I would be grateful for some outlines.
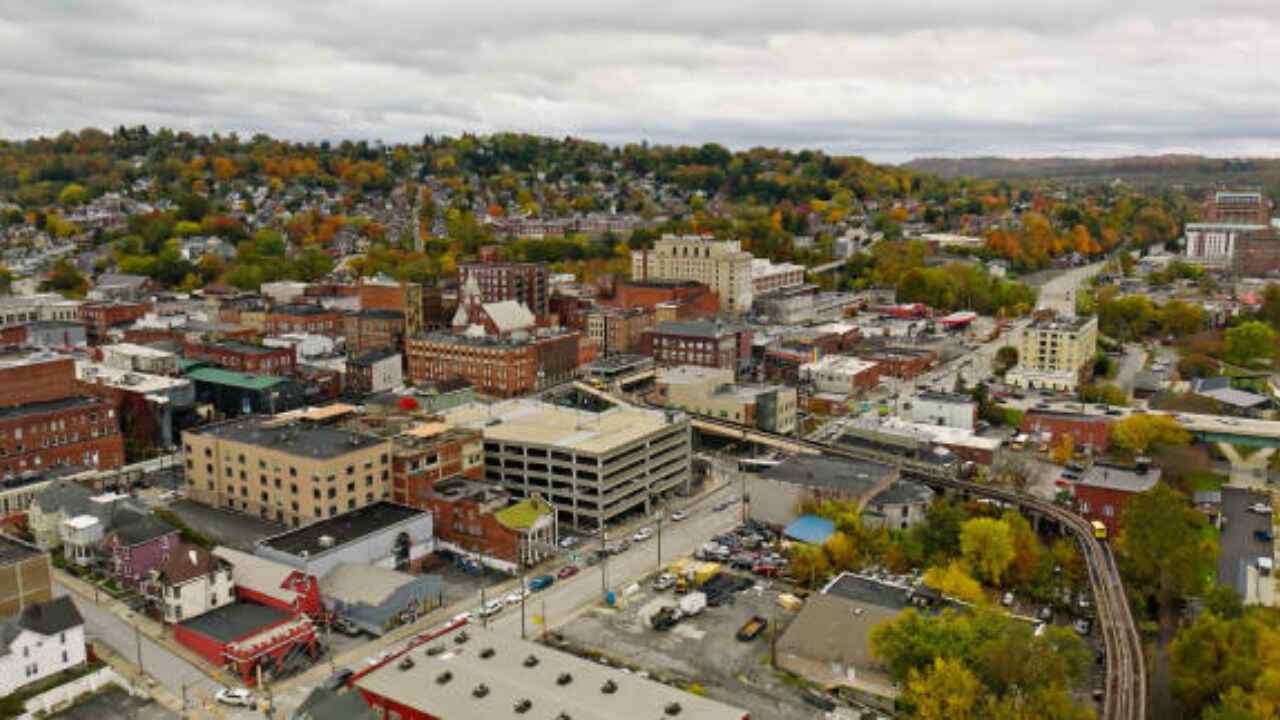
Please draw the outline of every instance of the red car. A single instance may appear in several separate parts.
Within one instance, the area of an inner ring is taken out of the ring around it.
[[[780,568],[776,565],[771,563],[758,563],[753,566],[752,571],[755,574],[764,577],[777,577]]]
[[[579,568],[575,565],[567,565],[558,571],[557,578],[562,580],[571,577],[579,572]]]

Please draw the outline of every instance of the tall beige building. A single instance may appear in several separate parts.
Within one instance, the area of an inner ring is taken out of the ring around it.
[[[1006,382],[1021,387],[1074,391],[1086,377],[1095,359],[1098,328],[1097,317],[1057,317],[1037,320],[1024,330],[1018,349],[1018,365],[1007,374]]]
[[[292,420],[252,417],[210,425],[183,433],[183,450],[192,499],[210,506],[253,515],[297,527],[377,502],[389,496],[391,441],[334,427]]]
[[[752,267],[753,255],[742,250],[739,240],[721,240],[700,236],[678,236],[669,234],[656,241],[653,249],[632,252],[632,278],[638,280],[692,280],[706,285],[718,295],[721,306],[726,312],[739,315],[748,313],[753,300]]]

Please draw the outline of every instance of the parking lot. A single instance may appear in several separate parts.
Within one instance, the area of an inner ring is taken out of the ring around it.
[[[115,686],[111,686],[70,708],[49,717],[56,720],[175,720],[178,716],[157,703],[150,701],[143,701],[132,697],[125,691]]]
[[[593,609],[560,628],[559,633],[570,651],[596,656],[688,689],[695,678],[709,697],[746,709],[757,720],[821,718],[823,713],[802,701],[796,684],[770,668],[770,637],[783,631],[795,614],[778,606],[779,585],[744,574],[734,575],[752,580],[752,587],[735,595],[731,603],[705,609],[693,617],[681,619],[674,627],[661,632],[650,627],[650,618],[663,606],[675,605],[681,598],[671,590],[655,591],[650,581],[642,582],[640,591],[625,598],[625,606],[618,609]],[[755,615],[768,619],[771,625],[750,642],[737,640],[737,632]]]

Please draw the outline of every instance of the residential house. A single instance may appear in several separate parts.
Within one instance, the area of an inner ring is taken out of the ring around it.
[[[164,564],[152,571],[151,576],[143,584],[143,593],[154,610],[169,624],[180,622],[235,602],[235,593],[230,564],[200,547],[189,543],[180,543]]]
[[[177,547],[179,534],[178,530],[151,515],[128,512],[117,516],[117,525],[103,538],[103,549],[113,575],[126,585],[135,586],[148,577],[151,571],[167,562],[172,551]]]
[[[62,597],[25,607],[17,617],[0,621],[0,697],[8,696],[21,688],[86,662],[86,649],[83,619],[70,597]]]

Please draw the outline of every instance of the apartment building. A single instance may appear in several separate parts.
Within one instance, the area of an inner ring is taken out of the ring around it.
[[[597,528],[635,511],[652,512],[659,499],[688,492],[690,480],[691,437],[688,417],[682,413],[614,405],[599,412],[519,398],[492,405],[471,405],[448,411],[444,420],[452,426],[479,430],[484,436],[485,479],[502,485],[515,498],[542,497],[558,509],[559,520],[583,528]]]
[[[736,370],[750,359],[752,344],[752,332],[746,328],[707,321],[676,322],[668,321],[644,331],[641,338],[639,353],[652,357],[659,366],[680,365],[695,365],[724,368]]]
[[[786,434],[794,432],[796,425],[797,392],[795,388],[783,385],[739,384],[734,382],[734,371],[725,369],[690,366],[678,366],[661,370],[656,379],[657,397],[662,405],[694,414],[728,421],[770,432]]]
[[[1098,329],[1097,317],[1057,317],[1038,320],[1024,330],[1018,349],[1019,357],[1018,365],[1006,374],[1006,382],[1019,387],[1040,388],[1073,392],[1086,379],[1095,358]]]
[[[1219,223],[1269,225],[1273,205],[1271,200],[1258,191],[1216,191],[1203,205],[1203,217],[1206,222]]]
[[[1232,267],[1238,253],[1238,248],[1245,238],[1265,238],[1271,222],[1272,201],[1260,192],[1252,191],[1219,191],[1209,198],[1203,206],[1203,222],[1189,223],[1184,227],[1185,245],[1185,256],[1188,261],[1215,267]],[[1256,249],[1261,244],[1255,239],[1250,245]]]
[[[653,249],[633,251],[631,278],[638,281],[657,280],[692,280],[708,286],[719,298],[721,307],[730,314],[740,315],[750,311],[753,299],[753,255],[741,249],[741,242],[734,240],[720,240],[707,236],[680,236],[668,234],[656,241]]]
[[[586,334],[595,344],[601,355],[606,357],[621,354],[631,353],[639,346],[642,333],[654,324],[654,313],[643,308],[623,309],[604,307],[597,307],[585,313]]]
[[[578,366],[579,334],[575,332],[559,332],[540,330],[532,336],[522,332],[521,337],[479,337],[438,332],[410,338],[406,344],[408,379],[415,384],[446,382],[462,379],[472,384],[479,393],[499,397],[512,397],[550,386],[572,378]]]
[[[459,285],[465,287],[473,278],[478,286],[484,303],[494,303],[511,300],[522,303],[539,318],[548,314],[549,286],[549,270],[545,264],[529,262],[507,262],[500,259],[498,248],[489,246],[481,249],[479,262],[467,262],[458,264]]]
[[[391,442],[378,437],[322,425],[254,416],[183,432],[183,450],[192,499],[214,507],[257,516],[296,527],[380,501],[389,495]]]
[[[0,328],[9,328],[40,321],[50,321],[73,322],[81,320],[80,308],[82,301],[66,299],[56,293],[41,293],[35,295],[6,297],[0,298]]]

